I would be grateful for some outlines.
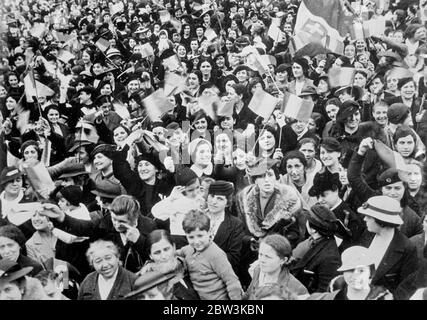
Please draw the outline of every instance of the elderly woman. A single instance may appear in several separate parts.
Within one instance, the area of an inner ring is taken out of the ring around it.
[[[27,275],[32,271],[32,267],[23,267],[15,262],[6,259],[2,259],[0,262],[0,300],[48,300],[40,281]]]
[[[162,294],[162,298],[166,300],[198,300],[199,298],[197,293],[194,289],[188,276],[186,265],[184,260],[180,257],[176,255],[176,248],[175,243],[167,231],[159,229],[152,232],[148,238],[148,244],[150,259],[144,266],[139,273],[140,277],[135,281],[136,290],[129,294],[127,298],[140,298],[143,293],[147,291],[151,291],[148,296],[152,295],[154,291]],[[165,276],[164,283],[156,282],[152,277],[154,273]],[[148,298],[146,293],[143,298],[144,300]],[[147,281],[149,277],[151,281]]]
[[[282,290],[286,290],[298,296],[303,296],[308,295],[308,292],[304,285],[293,276],[289,271],[288,266],[292,251],[289,241],[283,236],[277,234],[273,234],[267,236],[261,240],[258,253],[258,258],[256,266],[253,271],[252,281],[247,290],[244,298],[250,300],[254,300],[256,297],[255,293],[261,288],[270,284],[278,284]]]
[[[79,290],[78,300],[121,300],[130,292],[134,289],[134,283],[137,278],[135,274],[123,268],[119,262],[119,251],[116,245],[112,241],[98,240],[91,244],[86,254],[89,262],[94,267],[95,271],[89,274],[83,281]]]
[[[390,300],[393,298],[390,292],[382,286],[371,285],[371,280],[374,273],[374,259],[371,257],[368,249],[360,246],[354,246],[345,250],[341,255],[342,265],[336,270],[343,273],[343,274],[331,281],[332,292],[324,293],[313,293],[307,300]]]
[[[10,261],[18,263],[22,267],[32,267],[31,275],[35,275],[39,272],[43,270],[42,265],[30,258],[26,256],[25,238],[23,233],[16,227],[12,225],[7,225],[0,227],[0,255],[2,259],[6,259]]]

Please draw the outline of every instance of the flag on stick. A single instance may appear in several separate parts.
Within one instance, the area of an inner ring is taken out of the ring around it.
[[[220,102],[219,97],[216,95],[201,95],[198,99],[198,103],[200,108],[204,110],[209,117],[215,121],[217,120],[217,114]]]
[[[268,119],[272,113],[275,108],[278,101],[278,99],[259,88],[257,88],[253,95],[248,107],[255,113],[264,118],[264,119]]]
[[[168,72],[170,73],[166,73],[165,77],[164,88],[164,92],[165,96],[173,95],[178,94],[182,92],[186,89],[185,78],[175,73]]]
[[[159,12],[160,20],[162,24],[166,24],[167,22],[171,21],[171,16],[168,10],[160,10]]]
[[[355,70],[354,68],[344,67],[339,68],[333,67],[328,71],[329,82],[332,88],[345,86],[352,85],[353,83],[354,78]]]
[[[101,38],[98,39],[95,44],[101,51],[105,53],[105,52],[110,46],[110,42],[106,39],[101,37]]]
[[[147,114],[151,121],[155,121],[160,119],[163,114],[169,111],[174,109],[174,105],[168,100],[164,93],[164,91],[161,87],[143,100],[143,105],[144,103],[147,113]]]
[[[294,94],[285,91],[285,94],[281,110],[283,112],[284,116],[302,121],[307,121],[310,119],[314,105],[313,101],[306,100],[301,98]]]
[[[33,97],[46,96],[44,97],[52,96],[56,93],[55,92],[47,86],[34,79],[34,77],[33,70],[30,70],[26,76],[24,78],[24,84],[25,94],[28,102],[29,101],[33,101]]]

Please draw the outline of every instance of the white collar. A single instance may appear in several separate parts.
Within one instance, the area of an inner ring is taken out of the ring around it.
[[[1,201],[3,205],[2,212],[2,217],[5,218],[6,218],[9,213],[9,209],[15,204],[19,203],[22,199],[24,197],[24,193],[22,188],[19,192],[18,197],[13,200],[6,200],[5,197],[5,191],[3,191],[0,195],[0,201]],[[5,209],[8,208],[7,210]]]
[[[203,174],[208,175],[208,176],[212,174],[213,168],[212,162],[211,164],[210,162],[205,169],[202,169],[197,166],[194,164],[189,168],[194,171],[198,177],[201,177]]]

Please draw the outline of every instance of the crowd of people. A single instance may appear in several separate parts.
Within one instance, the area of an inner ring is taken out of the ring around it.
[[[388,9],[378,8],[379,1],[358,1],[370,18],[381,16],[387,21],[384,35],[359,38],[348,33],[342,54],[316,46],[294,50],[295,25],[301,4],[308,0],[198,0],[188,1],[166,0],[90,0],[50,1],[8,0],[2,6],[0,90],[0,300],[120,300],[124,299],[205,300],[427,300],[427,170],[425,166],[427,135],[427,31],[420,1],[390,1]],[[290,94],[312,106],[310,119],[286,116],[283,107]],[[330,70],[354,70],[350,84],[333,86]],[[257,105],[253,103],[261,93],[275,98],[277,105]],[[279,30],[272,39],[273,22]],[[349,1],[346,11],[356,7]]]

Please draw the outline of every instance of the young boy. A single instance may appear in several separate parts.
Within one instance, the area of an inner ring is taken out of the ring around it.
[[[210,227],[210,218],[200,210],[191,210],[185,217],[182,224],[185,233],[189,244],[178,251],[179,255],[185,258],[188,268],[191,281],[195,289],[202,300],[240,300],[242,296],[242,287],[230,264],[224,251],[219,248],[212,240],[209,233]]]

